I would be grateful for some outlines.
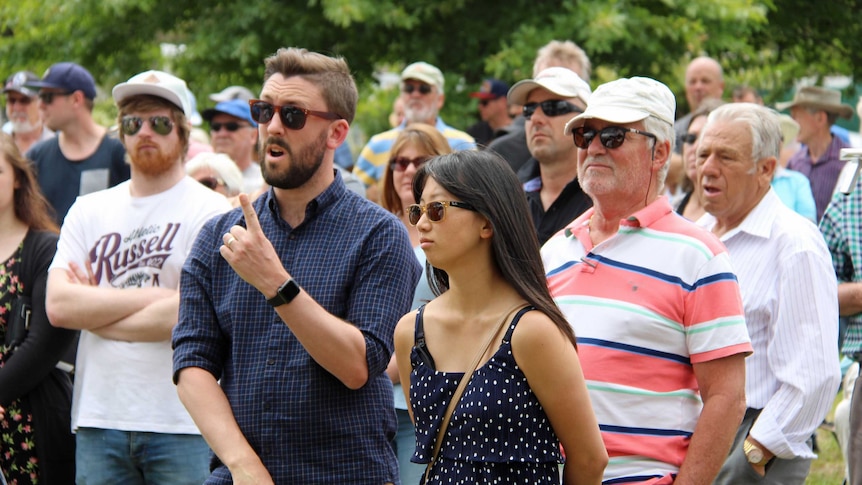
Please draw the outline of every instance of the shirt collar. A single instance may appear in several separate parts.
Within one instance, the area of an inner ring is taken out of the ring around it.
[[[744,233],[757,237],[766,239],[770,238],[772,230],[772,222],[776,211],[784,204],[771,187],[770,189],[738,226],[728,231],[720,237],[720,241],[725,241],[740,233]],[[711,231],[717,222],[715,217],[707,213],[702,218],[697,221],[697,224]]]
[[[306,206],[305,216],[303,224],[312,219],[315,215],[324,211],[346,195],[348,191],[338,170],[333,168],[335,177],[332,183],[322,192],[309,202]],[[276,221],[282,221],[278,204],[274,195],[274,189],[270,188],[267,194],[266,204]]]

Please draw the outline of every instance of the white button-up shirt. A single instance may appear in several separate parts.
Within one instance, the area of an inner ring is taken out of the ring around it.
[[[780,458],[789,459],[794,457],[815,458],[806,442],[831,408],[839,384],[837,284],[829,253],[822,236],[814,224],[786,207],[771,189],[739,225],[719,238],[727,246],[742,294],[746,320],[754,352],[746,361],[746,400],[749,408],[763,409],[750,432],[751,436]],[[712,215],[706,214],[697,223],[711,231],[717,221]]]

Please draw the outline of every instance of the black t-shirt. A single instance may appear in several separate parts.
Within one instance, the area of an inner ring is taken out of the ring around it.
[[[530,159],[524,167],[535,166],[534,177],[524,183],[524,187],[534,225],[536,229],[539,242],[541,246],[556,233],[582,214],[592,206],[592,201],[588,195],[584,193],[576,177],[571,181],[545,212],[541,198],[541,180],[539,176],[539,166],[535,159]],[[523,171],[518,175],[522,175]]]
[[[43,193],[55,211],[55,220],[61,225],[68,211],[77,197],[114,186],[130,178],[130,168],[125,159],[125,148],[118,139],[105,135],[95,152],[89,157],[83,160],[69,161],[59,148],[59,136],[37,143],[25,155],[33,162],[39,184]]]

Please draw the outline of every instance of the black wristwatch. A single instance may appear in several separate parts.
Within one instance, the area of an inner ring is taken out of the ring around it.
[[[290,278],[279,287],[275,296],[267,300],[267,303],[274,307],[289,303],[300,293],[301,289],[297,283],[291,278]]]

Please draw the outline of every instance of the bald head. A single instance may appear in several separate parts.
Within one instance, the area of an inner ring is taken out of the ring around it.
[[[710,98],[721,99],[724,89],[723,71],[721,65],[715,60],[709,57],[702,56],[694,59],[690,62],[686,70],[685,77],[685,87],[686,97],[691,111],[696,110],[704,99]]]

